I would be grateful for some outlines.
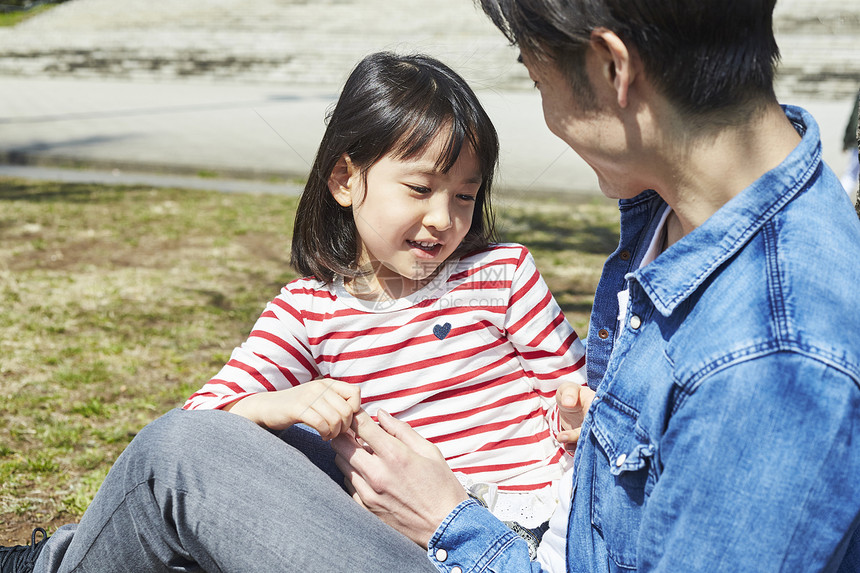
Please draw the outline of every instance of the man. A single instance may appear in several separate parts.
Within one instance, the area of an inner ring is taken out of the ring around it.
[[[595,299],[588,341],[589,385],[598,392],[581,428],[572,494],[548,535],[568,535],[560,556],[544,551],[547,567],[560,559],[568,571],[860,571],[860,311],[850,296],[859,280],[860,225],[835,175],[822,163],[817,125],[803,110],[778,106],[771,87],[776,51],[771,28],[773,1],[661,0],[484,0],[484,10],[521,47],[522,59],[541,92],[547,125],[594,167],[604,194],[621,200],[620,248],[608,258]],[[353,425],[360,439],[336,438],[337,461],[353,497],[416,544],[375,520],[298,453],[247,420],[225,412],[171,412],[142,431],[117,462],[77,530],[62,530],[42,545],[36,571],[92,570],[355,571],[536,572],[542,563],[530,562],[525,542],[467,496],[433,446],[383,412],[377,425],[364,414]]]
[[[780,108],[771,87],[777,51],[772,32],[773,0],[739,2],[651,0],[483,0],[483,8],[521,50],[522,60],[541,95],[547,126],[593,167],[605,195],[621,200],[620,248],[608,258],[595,298],[587,346],[589,385],[598,391],[581,431],[569,518],[566,555],[568,571],[859,571],[860,567],[860,312],[851,294],[859,279],[860,226],[834,174],[822,162],[817,125],[801,108]],[[438,523],[438,505],[431,504],[389,458],[408,467],[413,461],[369,424],[358,431],[377,455],[342,440],[339,461],[357,496],[381,518],[428,548],[440,570],[515,572],[532,568],[521,545],[473,501],[462,501]],[[454,496],[425,484],[429,495],[454,503]]]

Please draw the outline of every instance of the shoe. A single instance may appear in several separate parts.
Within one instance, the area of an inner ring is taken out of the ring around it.
[[[37,558],[44,547],[45,543],[49,537],[45,529],[40,527],[33,530],[30,545],[22,545],[7,547],[0,546],[0,573],[29,573],[33,572]],[[36,534],[41,533],[43,538],[36,543]]]

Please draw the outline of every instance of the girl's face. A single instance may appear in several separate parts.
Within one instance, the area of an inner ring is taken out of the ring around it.
[[[446,173],[440,172],[435,165],[447,140],[443,135],[438,135],[421,155],[405,160],[386,155],[368,169],[364,183],[358,169],[353,166],[347,157],[341,159],[330,180],[330,189],[338,203],[352,208],[358,234],[359,260],[362,269],[370,271],[368,275],[359,277],[350,285],[354,293],[383,294],[396,298],[409,295],[426,284],[440,265],[455,251],[470,229],[477,195],[483,180],[472,145],[466,144],[452,168]]]

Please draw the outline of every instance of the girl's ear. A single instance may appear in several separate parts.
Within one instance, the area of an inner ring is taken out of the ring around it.
[[[349,156],[345,154],[339,158],[332,171],[328,180],[328,186],[331,193],[338,204],[344,207],[350,207],[353,202],[353,188],[358,171],[354,166]]]

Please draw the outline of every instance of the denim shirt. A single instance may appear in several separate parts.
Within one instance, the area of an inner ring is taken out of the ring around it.
[[[818,128],[811,116],[797,107],[784,107],[802,140],[788,157],[647,266],[638,268],[666,204],[653,190],[621,203],[620,247],[607,259],[595,298],[587,344],[588,383],[598,393],[585,421],[576,455],[567,551],[569,572],[663,571],[668,572],[860,571],[860,223],[836,176],[822,162]],[[517,573],[542,570],[539,563],[529,561],[526,545],[476,503],[467,501],[455,508],[432,537],[427,554],[440,571]],[[617,326],[619,290],[630,289],[625,323]]]

